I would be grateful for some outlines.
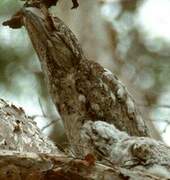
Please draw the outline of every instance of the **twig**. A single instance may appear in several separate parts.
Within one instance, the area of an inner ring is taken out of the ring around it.
[[[47,117],[46,113],[44,111],[43,106],[39,97],[38,96],[38,100],[41,110],[41,111],[44,117]]]
[[[153,106],[155,108],[168,108],[169,110],[170,106],[170,105],[166,104],[168,105],[164,104],[160,104],[156,105],[155,104],[151,105],[149,104],[145,104],[137,103],[138,106],[149,107],[149,106]]]
[[[53,124],[57,122],[56,118],[55,120],[53,120],[42,128],[41,130],[42,132]]]

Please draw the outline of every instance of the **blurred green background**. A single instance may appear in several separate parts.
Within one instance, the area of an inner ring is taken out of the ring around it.
[[[147,110],[147,118],[151,119],[158,128],[164,140],[169,144],[168,136],[170,136],[170,126],[169,128],[170,119],[170,60],[170,0],[105,0],[99,1],[95,0],[99,5],[99,10],[105,23],[105,25],[109,35],[109,39],[112,43],[112,49],[114,56],[113,60],[117,67],[111,70],[120,77],[130,90],[142,112],[144,118]],[[44,80],[40,65],[32,47],[28,36],[24,28],[13,30],[1,25],[0,28],[0,97],[8,101],[24,108],[27,114],[35,119],[40,128],[44,127],[48,122],[59,118],[55,109],[52,104],[45,86]],[[0,0],[0,21],[1,23],[17,11],[23,4],[18,0]],[[60,124],[59,128],[55,129],[57,136],[57,142],[63,134]],[[49,127],[44,130],[49,133]],[[54,7],[52,11],[58,11]],[[57,121],[58,125],[61,122]],[[68,12],[62,12],[63,14]]]

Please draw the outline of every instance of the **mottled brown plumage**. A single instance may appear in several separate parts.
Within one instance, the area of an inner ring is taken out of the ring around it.
[[[85,123],[91,121],[104,121],[108,123],[113,124],[120,130],[125,131],[131,135],[142,136],[150,136],[145,123],[136,109],[134,102],[127,90],[119,80],[112,73],[105,69],[97,63],[91,61],[86,58],[76,37],[65,23],[57,17],[53,17],[49,14],[47,5],[40,4],[40,6],[32,7],[25,7],[19,12],[21,20],[17,19],[17,23],[21,21],[27,30],[33,45],[38,55],[51,97],[62,118],[69,141],[74,147],[72,149],[78,154],[82,154],[82,147],[74,146],[74,144],[81,144],[82,135],[81,130]],[[11,20],[6,25],[12,23],[13,26],[13,21]]]
[[[101,120],[115,125],[118,129],[127,131],[130,135],[147,136],[148,134],[147,129],[136,109],[133,101],[126,89],[116,77],[98,64],[92,61],[86,59],[76,37],[66,25],[58,18],[52,18],[47,9],[43,7],[31,9],[27,8],[23,9],[24,23],[40,60],[42,68],[47,80],[50,93],[54,103],[58,109],[63,120],[69,138],[75,143],[74,139],[78,139],[79,134],[78,132],[83,123],[88,120],[96,121],[97,120]]]

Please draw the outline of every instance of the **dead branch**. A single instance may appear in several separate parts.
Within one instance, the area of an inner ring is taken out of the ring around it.
[[[113,179],[117,180],[126,179],[142,179],[154,180],[170,178],[170,148],[163,143],[149,138],[139,137],[131,137],[127,135],[127,133],[120,131],[113,126],[105,122],[99,121],[94,122],[90,121],[84,124],[83,128],[81,130],[81,136],[84,146],[87,155],[81,158],[62,154],[48,139],[44,137],[31,119],[27,117],[22,109],[15,106],[7,104],[4,100],[0,100],[0,124],[1,130],[0,159],[0,179],[15,179],[19,180],[26,179],[48,180],[53,179],[71,179],[69,180],[82,179],[104,180]]]

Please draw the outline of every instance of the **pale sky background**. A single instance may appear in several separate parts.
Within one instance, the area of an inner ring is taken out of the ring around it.
[[[154,45],[154,40],[159,38],[163,39],[166,43],[170,43],[170,0],[146,0],[145,2],[140,9],[138,13],[138,22],[144,29],[149,38],[150,42]],[[158,117],[163,120],[165,120],[169,119],[170,109],[160,108],[162,109],[158,109],[152,114],[153,118],[157,116]],[[162,95],[160,99],[160,104],[164,104],[165,101],[168,104],[170,104],[170,87],[167,87],[167,92]],[[170,145],[170,126],[168,126],[165,133],[161,134],[165,142],[169,145]],[[167,122],[160,122],[156,124],[158,128],[162,131],[167,124],[165,123]]]

